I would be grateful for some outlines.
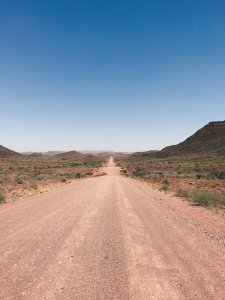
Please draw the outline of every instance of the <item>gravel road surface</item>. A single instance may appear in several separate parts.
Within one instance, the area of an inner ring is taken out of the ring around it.
[[[164,194],[143,183],[119,175],[119,170],[111,158],[105,170],[109,175],[78,181],[37,196],[2,205],[0,209],[0,299],[27,299],[31,300],[42,299],[116,299],[120,300],[131,299],[225,299],[225,219],[199,207],[193,207],[179,199]]]

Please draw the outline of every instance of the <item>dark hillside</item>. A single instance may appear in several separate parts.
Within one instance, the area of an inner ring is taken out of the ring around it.
[[[211,122],[206,125],[184,141],[176,145],[166,147],[157,153],[157,157],[163,157],[176,156],[192,154],[210,154],[225,155],[225,121],[218,122]]]
[[[5,158],[15,156],[20,156],[22,155],[18,153],[5,147],[1,145],[0,146],[0,158]]]

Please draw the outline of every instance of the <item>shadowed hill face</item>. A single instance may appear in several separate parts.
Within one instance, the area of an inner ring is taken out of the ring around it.
[[[5,147],[1,145],[0,146],[0,158],[5,158],[15,156],[19,156],[22,155],[18,153]]]
[[[211,122],[199,130],[194,134],[188,138],[183,142],[179,144],[167,147],[163,149],[158,154],[159,157],[173,156],[178,155],[185,155],[195,153],[211,154],[212,153],[220,155],[225,155],[225,120],[220,122]]]

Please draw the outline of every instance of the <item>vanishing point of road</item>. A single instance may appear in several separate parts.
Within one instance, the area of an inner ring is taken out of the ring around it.
[[[225,221],[222,217],[199,207],[193,207],[180,199],[166,195],[146,184],[119,175],[119,168],[115,166],[112,157],[105,169],[108,175],[78,181],[37,196],[2,205],[0,211],[0,299],[27,299],[31,300],[42,299],[116,299],[120,300],[131,299],[225,299],[225,249],[224,245],[225,229]]]

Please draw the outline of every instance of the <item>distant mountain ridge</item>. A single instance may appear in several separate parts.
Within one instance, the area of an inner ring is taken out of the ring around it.
[[[159,158],[175,156],[181,156],[193,154],[214,154],[218,155],[225,156],[225,121],[214,121],[209,123],[197,131],[192,135],[182,142],[176,145],[168,146],[164,148],[160,151],[155,150],[142,152],[138,152],[131,154],[134,156],[147,156]],[[38,153],[34,152],[25,152],[21,154],[0,145],[0,158],[5,158],[15,156],[28,155],[32,157],[44,156],[42,155],[54,156],[63,159],[72,159],[79,158],[87,156],[96,155],[107,155],[116,153],[112,151],[79,151],[70,151],[66,152],[58,151],[51,151]]]
[[[84,156],[85,155],[77,151],[72,150],[74,151],[72,151],[64,152],[53,156],[55,156],[55,157],[63,159],[72,159],[79,158]]]
[[[63,153],[63,151],[55,151],[39,152],[35,152],[29,151],[27,152],[22,152],[21,154],[33,156],[52,156],[57,155]]]
[[[193,154],[191,153],[212,154],[225,155],[225,121],[214,121],[209,123],[195,133],[179,144],[166,147],[156,154],[158,158],[159,157],[175,156]]]
[[[116,151],[108,150],[83,150],[78,152],[81,152],[79,153],[86,154],[90,154],[94,155],[103,154],[114,154],[115,152]]]
[[[91,150],[77,151],[74,150],[70,151],[54,151],[38,152],[34,152],[30,151],[26,152],[21,152],[21,154],[30,156],[31,157],[51,156],[55,156],[61,158],[59,157],[65,158],[65,157],[69,158],[73,158],[79,156],[86,155],[84,156],[91,155],[95,155],[99,156],[106,155],[112,155],[116,152],[109,150],[110,151],[104,150]]]

